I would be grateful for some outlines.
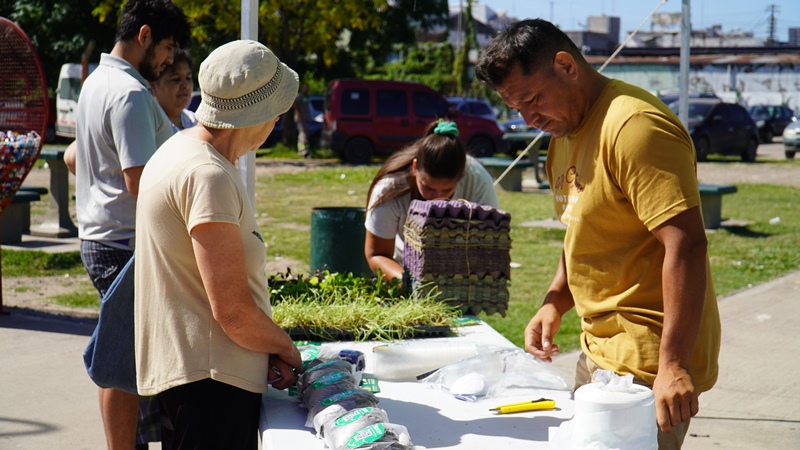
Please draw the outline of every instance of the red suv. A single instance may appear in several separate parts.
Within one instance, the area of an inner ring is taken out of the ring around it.
[[[369,162],[374,152],[390,153],[421,137],[428,125],[440,118],[446,118],[457,123],[460,132],[459,137],[473,155],[481,157],[504,151],[507,144],[502,140],[503,133],[496,121],[454,110],[442,95],[425,85],[410,82],[354,79],[338,79],[330,82],[325,96],[324,121],[321,145],[337,152],[343,161],[356,164]]]

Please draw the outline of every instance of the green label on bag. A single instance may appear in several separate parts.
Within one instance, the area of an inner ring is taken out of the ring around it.
[[[364,428],[351,436],[346,445],[347,449],[355,449],[364,445],[375,442],[383,437],[385,433],[385,429],[384,424],[378,423]]]
[[[327,386],[336,382],[342,379],[348,375],[347,373],[343,372],[333,372],[322,377],[317,380],[313,383],[312,383],[311,387],[315,388],[319,388]]]
[[[324,406],[329,406],[357,392],[357,389],[352,389],[350,390],[341,392],[331,396],[322,401],[321,404]]]
[[[362,376],[361,383],[360,381],[359,387],[372,393],[377,393],[381,392],[379,385],[378,379],[374,378],[375,377]]]
[[[359,419],[373,410],[373,408],[369,407],[365,407],[351,411],[346,414],[335,420],[334,425],[336,427],[344,426],[354,422]]]

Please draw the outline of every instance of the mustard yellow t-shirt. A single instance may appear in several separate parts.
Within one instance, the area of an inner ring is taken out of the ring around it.
[[[663,246],[650,231],[676,215],[700,204],[696,171],[696,157],[690,137],[676,116],[661,102],[645,90],[611,79],[576,131],[568,137],[553,140],[548,151],[547,173],[553,192],[557,217],[567,226],[564,247],[569,287],[574,298],[576,311],[582,320],[582,348],[600,367],[622,373],[631,373],[652,385],[657,374],[660,339],[663,324],[662,269],[665,253]],[[700,392],[710,389],[716,381],[721,329],[718,309],[707,259],[707,285],[701,327],[692,360],[692,375]]]

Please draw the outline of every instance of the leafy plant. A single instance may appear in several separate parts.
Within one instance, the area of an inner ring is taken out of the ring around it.
[[[367,340],[388,340],[410,338],[430,327],[449,327],[460,314],[459,310],[438,300],[435,293],[418,298],[407,295],[397,282],[389,283],[381,280],[380,273],[375,279],[341,273],[317,272],[307,277],[296,277],[289,272],[271,277],[271,300],[273,304],[273,321],[288,331],[300,330],[316,338],[330,340],[346,338],[358,341]]]

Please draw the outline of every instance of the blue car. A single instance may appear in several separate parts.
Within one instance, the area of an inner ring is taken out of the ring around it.
[[[748,112],[756,123],[762,142],[768,143],[772,142],[774,136],[781,136],[786,126],[793,122],[796,118],[793,111],[789,107],[780,105],[753,105],[746,108]]]
[[[759,141],[758,130],[754,122],[743,106],[733,103],[726,103],[714,98],[690,98],[688,105],[688,130],[694,143],[697,161],[706,161],[709,154],[740,155],[744,162],[755,162]],[[668,105],[679,116],[679,101]]]
[[[518,151],[523,150],[527,145],[530,140],[524,139],[509,139],[507,138],[515,133],[524,133],[527,135],[537,135],[542,131],[537,128],[532,128],[527,125],[522,117],[517,116],[502,122],[502,128],[504,131],[504,138],[509,142],[509,146],[508,150],[510,155],[516,155]],[[544,150],[548,148],[551,135],[545,131],[541,139],[542,143],[540,148]]]
[[[323,106],[324,98],[320,95],[309,95],[309,101],[310,119],[307,123],[308,137],[310,146],[318,149],[321,137],[321,132],[323,125]],[[283,117],[282,115],[276,123],[272,132],[262,147],[270,147],[281,141],[283,137]]]

